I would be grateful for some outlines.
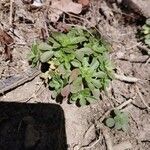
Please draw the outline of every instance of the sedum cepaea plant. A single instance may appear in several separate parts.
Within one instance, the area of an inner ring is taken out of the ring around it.
[[[128,127],[129,117],[128,119],[128,114],[124,112],[120,112],[122,111],[116,109],[115,111],[114,109],[114,115],[116,116],[112,117],[112,116],[106,119],[106,125],[111,128],[113,127],[118,130],[120,130],[127,131]]]
[[[142,26],[142,32],[144,35],[144,42],[149,48],[150,46],[150,19],[147,19],[145,25]]]
[[[52,97],[55,98],[60,94],[64,97],[68,98],[69,102],[75,102],[75,103],[79,102],[80,105],[85,105],[99,99],[100,91],[105,90],[109,83],[113,78],[113,67],[109,59],[108,54],[108,47],[106,43],[99,37],[95,31],[89,31],[77,28],[72,28],[67,34],[63,33],[53,32],[48,39],[47,42],[41,43],[35,43],[32,45],[32,49],[28,57],[31,62],[33,67],[37,66],[41,63],[50,65],[47,71],[43,73],[42,77],[43,77],[49,86],[52,91]]]

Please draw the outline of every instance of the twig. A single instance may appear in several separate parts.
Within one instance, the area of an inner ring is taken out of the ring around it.
[[[100,140],[100,135],[99,138],[93,142],[87,145],[88,146],[83,146],[79,148],[79,150],[88,149],[90,149],[96,145]]]
[[[114,147],[113,146],[111,138],[108,131],[104,126],[102,129],[103,136],[104,136],[107,148],[107,150],[116,150],[112,148]]]
[[[150,108],[143,97],[140,91],[138,86],[136,84],[135,88],[136,86],[136,90],[139,96],[143,103],[146,107],[148,109],[150,109]]]
[[[102,117],[98,119],[99,122],[103,122],[104,119],[109,115],[111,111],[115,109],[119,109],[119,110],[131,103],[133,100],[134,99],[130,99],[124,102],[118,106],[110,109],[108,111],[107,110],[103,116],[102,114]]]
[[[133,77],[128,77],[124,75],[121,75],[115,74],[115,78],[121,81],[123,81],[127,82],[134,83],[140,80],[140,79]]]
[[[14,5],[13,7],[14,3],[14,0],[10,0],[10,12],[9,21],[9,25],[12,26],[13,22],[13,17],[14,9],[13,11]]]
[[[138,48],[144,50],[146,52],[147,52],[148,55],[150,55],[150,49],[145,46],[139,45],[137,45]]]
[[[27,75],[23,77],[23,78],[12,84],[7,86],[0,90],[0,95],[5,93],[6,92],[16,88],[19,86],[23,85],[25,83],[30,81],[40,74],[41,72],[38,70],[33,70],[35,71],[30,74],[25,74]]]

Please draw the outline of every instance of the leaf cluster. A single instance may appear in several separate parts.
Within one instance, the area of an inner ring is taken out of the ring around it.
[[[144,35],[144,41],[147,46],[150,47],[150,19],[147,19],[146,22],[145,26],[144,24],[142,28],[142,32]]]
[[[101,38],[98,39],[96,34],[92,31],[87,31],[77,28],[72,28],[67,34],[55,32],[53,32],[45,43],[33,44],[31,51],[29,55],[29,59],[32,63],[33,67],[41,63],[45,63],[49,64],[49,68],[43,75],[43,77],[46,81],[53,92],[51,97],[55,98],[59,93],[63,96],[68,98],[70,102],[79,102],[81,106],[93,101],[99,99],[99,95],[101,90],[105,90],[108,85],[110,80],[112,80],[113,76],[113,67],[110,61],[107,53],[108,51],[107,44],[105,44]]]
[[[114,128],[119,130],[122,129],[123,131],[127,131],[128,127],[129,117],[128,119],[128,114],[124,112],[122,112],[119,110],[114,110],[114,112],[115,116],[113,117],[109,117],[111,118],[106,119],[106,125],[111,128],[114,127]]]

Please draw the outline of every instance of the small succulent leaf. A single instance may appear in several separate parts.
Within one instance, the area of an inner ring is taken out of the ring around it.
[[[54,48],[48,44],[44,42],[42,44],[41,42],[38,46],[39,49],[45,51],[49,50],[50,51]]]
[[[52,57],[54,53],[53,51],[47,51],[43,53],[40,57],[40,61],[43,63],[48,62]]]
[[[82,61],[82,60],[84,56],[84,52],[80,51],[76,51],[75,53],[75,57],[80,61]]]
[[[71,101],[77,101],[78,99],[78,93],[73,93],[71,97]]]
[[[79,100],[81,106],[85,106],[86,104],[86,99],[84,97]]]
[[[71,83],[75,80],[76,80],[80,73],[80,70],[77,68],[73,70],[72,69],[71,74],[69,79],[69,83]]]
[[[116,116],[119,115],[121,115],[121,111],[117,109],[114,109],[114,112]]]
[[[61,95],[64,97],[68,97],[68,96],[70,93],[70,85],[69,84],[65,86],[61,91]]]
[[[66,68],[65,70],[64,64],[60,64],[62,65],[59,65],[57,69],[58,69],[59,73],[63,75],[66,73]]]
[[[121,126],[120,122],[116,122],[115,120],[115,128],[118,130],[122,129],[122,124]]]
[[[88,86],[91,91],[95,89],[95,87],[92,82],[88,81],[90,82],[87,82]]]
[[[74,37],[72,38],[71,36],[70,41],[70,45],[72,45],[84,42],[85,41],[87,41],[87,38],[84,36],[77,36],[79,37]]]
[[[145,39],[145,44],[149,45],[150,47],[150,39]]]
[[[85,99],[90,103],[91,103],[97,100],[98,99],[93,98],[95,97],[90,96]]]
[[[115,122],[113,118],[108,118],[106,121],[106,125],[111,128],[112,127],[115,125]]]
[[[77,47],[77,45],[74,45],[70,46],[62,48],[60,49],[66,53],[70,53],[68,54],[74,53],[74,51]]]
[[[83,68],[84,66],[85,68],[89,66],[89,62],[88,64],[89,58],[88,57],[84,57],[82,61]]]
[[[52,91],[51,93],[51,97],[54,99],[57,97],[58,93],[56,91]]]
[[[101,80],[92,79],[91,81],[96,88],[100,89],[102,86],[101,82],[99,81]]]
[[[75,79],[71,85],[71,93],[76,93],[82,90],[83,83],[82,82],[82,78],[80,77],[79,76],[76,80]]]
[[[33,43],[31,49],[31,51],[34,52],[32,53],[36,55],[38,52],[38,45],[35,43]]]
[[[52,49],[55,49],[61,47],[61,46],[54,38],[50,37],[48,39],[49,44],[54,48]]]
[[[70,89],[71,87],[71,93],[76,93],[80,91],[81,89],[82,91],[82,84],[71,84]]]
[[[91,91],[93,92],[92,93],[94,97],[98,100],[99,100],[100,94],[100,90],[99,89],[95,89]]]
[[[34,58],[35,56],[31,51],[27,56],[28,61],[32,61]]]
[[[78,50],[76,51],[79,52],[84,53],[84,54],[89,56],[90,55],[94,52],[90,49],[92,48],[83,47],[85,48],[81,48]]]
[[[107,74],[102,71],[97,71],[99,72],[94,72],[93,75],[94,77],[99,78],[104,78],[106,75]]]
[[[150,25],[150,19],[149,17],[146,21],[146,23],[149,27]]]
[[[150,30],[148,26],[146,25],[145,25],[141,28],[143,28],[143,32],[145,35],[150,33]]]
[[[95,58],[93,58],[91,65],[90,65],[93,70],[97,69],[99,65],[99,61]]]
[[[77,59],[73,59],[75,60],[71,61],[71,63],[74,67],[78,67],[78,69],[81,65],[81,64]]]
[[[146,34],[148,35],[145,35],[145,39],[150,39],[150,34]]]
[[[122,127],[122,129],[125,133],[128,129],[128,124],[123,124]]]

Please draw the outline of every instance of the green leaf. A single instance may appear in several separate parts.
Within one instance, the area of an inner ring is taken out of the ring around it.
[[[122,127],[122,129],[125,133],[128,129],[128,124],[123,124]]]
[[[70,45],[72,46],[68,46],[60,49],[66,53],[70,53],[68,54],[74,53],[74,50],[79,46],[75,45]]]
[[[80,67],[81,65],[81,64],[78,60],[74,59],[75,60],[71,61],[71,64],[75,67]]]
[[[107,75],[102,71],[98,71],[100,72],[94,72],[93,75],[94,77],[99,78],[103,78]]]
[[[85,106],[86,104],[86,100],[83,96],[83,98],[79,100],[79,102],[81,106]]]
[[[99,61],[95,58],[93,58],[91,65],[90,65],[93,70],[96,70],[97,69],[99,65]]]
[[[119,115],[121,115],[121,111],[117,109],[115,109],[114,112],[116,116]]]
[[[81,76],[80,78],[79,76],[76,80],[75,79],[71,85],[71,93],[76,93],[80,91],[81,91],[83,85],[82,80]]]
[[[51,97],[55,99],[57,97],[58,93],[56,91],[52,91],[51,93]]]
[[[100,89],[102,86],[101,82],[99,81],[101,80],[92,79],[91,81],[96,88]]]
[[[84,57],[84,52],[80,51],[76,51],[75,54],[75,56],[79,61],[83,61],[82,60]]]
[[[111,128],[112,127],[115,125],[115,122],[113,118],[108,118],[106,121],[106,125]]]
[[[61,47],[61,46],[54,38],[50,37],[48,39],[50,46],[51,44],[54,49]]]
[[[149,17],[146,21],[146,23],[149,27],[150,25],[150,19]]]
[[[145,44],[149,45],[150,47],[150,39],[145,39]]]
[[[120,123],[121,122],[116,122],[115,120],[115,127],[118,131],[119,130],[123,127],[122,126]]]
[[[40,43],[38,47],[40,50],[47,51],[48,50],[50,51],[54,48],[52,46],[48,45],[49,44],[42,42],[44,43]]]
[[[40,57],[40,61],[43,63],[48,62],[50,59],[51,58],[53,57],[54,52],[52,51],[47,51],[43,53]]]
[[[91,91],[93,92],[92,93],[94,97],[98,100],[99,100],[100,94],[100,90],[99,89],[95,89]]]

